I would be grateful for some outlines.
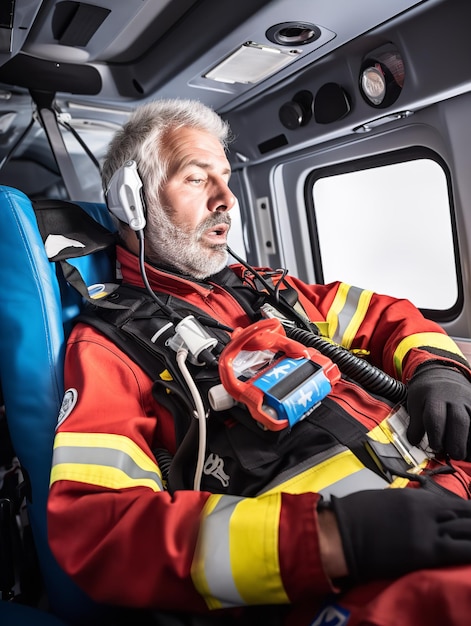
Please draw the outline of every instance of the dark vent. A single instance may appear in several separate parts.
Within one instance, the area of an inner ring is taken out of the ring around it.
[[[339,120],[346,116],[350,111],[350,103],[348,95],[344,89],[340,85],[331,82],[323,85],[318,91],[315,97],[314,104],[314,114],[316,122],[320,124],[328,124]]]
[[[258,148],[261,154],[264,154],[271,151],[286,145],[288,144],[288,140],[284,134],[279,135],[259,144]]]
[[[111,11],[105,8],[83,3],[66,0],[57,4],[52,21],[53,36],[61,45],[82,47],[86,46]]]

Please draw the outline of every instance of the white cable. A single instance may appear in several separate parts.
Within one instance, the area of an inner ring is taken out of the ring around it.
[[[177,350],[177,363],[188,385],[195,405],[195,415],[199,423],[199,433],[198,454],[194,480],[194,490],[199,491],[200,489],[206,450],[206,416],[201,396],[193,379],[187,367],[186,362],[188,354],[188,349],[182,347]]]

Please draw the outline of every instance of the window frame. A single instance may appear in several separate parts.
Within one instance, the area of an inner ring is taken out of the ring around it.
[[[434,150],[420,146],[415,146],[370,156],[363,157],[314,169],[307,174],[304,184],[304,198],[308,231],[312,253],[312,260],[317,282],[321,284],[325,284],[320,242],[314,203],[314,184],[322,178],[411,161],[423,159],[434,160],[441,168],[445,175],[447,187],[451,231],[457,286],[457,297],[455,302],[449,309],[432,309],[419,307],[424,316],[440,323],[448,322],[455,319],[463,309],[464,295],[460,256],[451,174],[445,160]]]

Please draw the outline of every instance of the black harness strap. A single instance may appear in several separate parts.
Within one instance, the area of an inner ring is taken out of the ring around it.
[[[94,219],[81,207],[75,203],[58,200],[39,200],[32,203],[41,236],[45,243],[50,235],[64,235],[67,239],[79,241],[81,246],[71,245],[62,248],[55,254],[48,257],[51,262],[80,257],[105,249],[111,250],[117,242],[117,234],[111,232]]]
[[[94,219],[81,207],[75,203],[50,199],[32,201],[39,230],[44,243],[49,260],[58,264],[66,281],[81,295],[84,300],[90,300],[90,296],[86,285],[78,269],[67,260],[74,258],[78,258],[101,251],[106,251],[114,259],[115,244],[118,240],[118,234],[111,232]],[[63,237],[63,245],[69,241],[71,245],[58,246],[57,252],[50,251],[52,237]],[[103,300],[102,307],[113,307],[113,305]]]
[[[175,353],[166,345],[166,341],[175,333],[175,328],[156,301],[149,296],[145,289],[129,285],[122,285],[108,297],[88,302],[82,314],[78,316],[77,322],[83,322],[95,327],[114,342],[147,373],[152,380],[160,379],[163,370],[168,368],[173,378],[183,382],[183,387],[187,387],[175,364]],[[157,293],[159,299],[184,317],[191,314],[206,327],[208,331],[215,336],[219,343],[214,352],[219,353],[230,338],[226,329],[217,328],[217,324],[200,309],[179,298],[162,293]],[[195,374],[199,373],[203,368],[195,366]]]

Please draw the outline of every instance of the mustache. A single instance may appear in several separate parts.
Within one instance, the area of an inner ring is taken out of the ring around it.
[[[231,216],[227,213],[214,213],[204,220],[198,227],[198,235],[203,233],[209,228],[214,227],[218,225],[225,224],[230,228],[231,224]]]

